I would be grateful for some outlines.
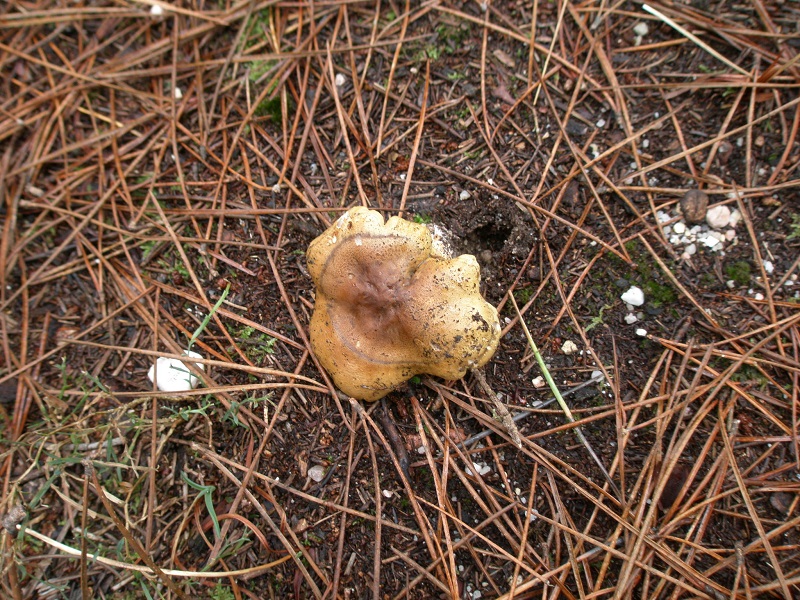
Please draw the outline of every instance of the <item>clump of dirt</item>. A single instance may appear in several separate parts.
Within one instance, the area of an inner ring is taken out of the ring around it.
[[[435,209],[432,216],[435,222],[447,228],[453,235],[452,242],[455,252],[475,255],[480,264],[482,279],[485,283],[487,296],[494,300],[498,300],[528,260],[537,240],[535,224],[525,209],[507,200],[502,200],[483,192],[477,192],[469,199],[452,204],[445,204]]]

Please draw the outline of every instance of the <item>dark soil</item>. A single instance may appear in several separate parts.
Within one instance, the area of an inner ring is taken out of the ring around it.
[[[0,413],[4,522],[2,598],[214,598],[792,598],[800,596],[800,464],[798,438],[800,194],[798,128],[797,7],[790,2],[682,2],[659,7],[723,57],[718,59],[637,4],[518,2],[466,3],[370,3],[179,2],[157,17],[147,4],[41,2],[10,2],[0,9],[0,274]],[[362,404],[337,394],[309,348],[307,330],[316,295],[304,261],[307,245],[350,206],[362,205],[448,230],[455,252],[475,255],[481,267],[481,292],[499,311],[504,338],[484,373],[491,388],[519,420],[522,448],[514,446],[488,394],[472,374],[453,382],[417,376],[378,403]],[[679,199],[696,188],[742,216],[718,248],[675,240]],[[159,355],[180,356],[189,346],[206,360],[200,388],[186,394],[155,392],[147,373]],[[510,298],[516,302],[575,424],[552,398]],[[644,305],[630,308],[619,297],[633,285],[644,291]]]

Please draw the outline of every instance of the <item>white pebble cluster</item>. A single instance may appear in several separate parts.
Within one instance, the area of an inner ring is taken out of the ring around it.
[[[668,242],[676,247],[682,248],[681,259],[688,260],[697,253],[700,247],[704,247],[714,252],[723,253],[727,245],[735,244],[737,240],[736,228],[741,220],[741,213],[736,209],[731,210],[727,205],[718,205],[709,209],[706,214],[706,224],[688,225],[682,220],[668,224],[673,218],[670,214],[664,211],[658,211],[657,217],[663,233]]]

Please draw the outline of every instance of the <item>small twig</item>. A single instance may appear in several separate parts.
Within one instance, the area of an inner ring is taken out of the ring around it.
[[[194,571],[167,569],[160,569],[164,575],[175,577],[202,578],[206,579],[253,576],[261,574],[278,566],[292,559],[292,555],[288,555],[269,563],[244,569],[228,571]],[[81,558],[81,550],[72,547],[62,543],[31,528],[16,524],[15,529],[26,535],[38,540],[55,549],[59,550],[69,557]],[[92,561],[109,567],[142,573],[142,574],[153,577],[155,573],[151,568],[138,564],[128,563],[105,557],[98,554],[91,554],[86,557]]]
[[[517,447],[522,449],[522,443],[520,434],[515,422],[507,407],[501,402],[497,395],[488,384],[481,369],[474,369],[473,374],[486,395],[490,398],[494,405],[497,416],[496,416]]]
[[[531,410],[521,411],[513,414],[512,419],[515,423],[519,423],[534,414],[536,410],[543,409],[556,401],[556,397],[550,397],[549,399],[535,402]],[[488,429],[474,435],[457,445],[460,447],[466,447],[491,435],[495,431]],[[592,378],[571,388],[562,393],[563,397],[571,395],[591,385],[603,380],[599,378]]]
[[[381,401],[381,410],[378,411],[378,418],[397,457],[402,472],[408,481],[410,481],[409,467],[410,461],[403,441],[389,411],[384,398]]]

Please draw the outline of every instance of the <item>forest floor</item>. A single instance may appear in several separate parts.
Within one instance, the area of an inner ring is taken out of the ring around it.
[[[784,0],[531,1],[185,0],[11,0],[0,5],[0,472],[2,479],[2,598],[33,598],[394,598],[799,598],[800,591],[800,444],[798,440],[800,357],[800,5]],[[344,211],[357,204],[450,230],[456,250],[478,258],[483,296],[498,308],[504,337],[484,372],[486,382],[520,420],[521,447],[515,446],[474,373],[454,382],[418,376],[377,403],[356,403],[337,393],[310,349],[307,332],[316,294],[305,263],[305,248]],[[159,356],[179,358],[189,349],[199,354],[198,388],[177,394],[157,391],[147,374]],[[523,319],[574,419],[559,408],[525,337]]]

